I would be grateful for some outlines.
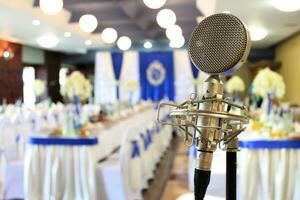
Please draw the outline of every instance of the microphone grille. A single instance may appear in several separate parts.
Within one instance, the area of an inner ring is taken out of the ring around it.
[[[225,72],[231,68],[235,67],[245,56],[245,54],[249,53],[249,38],[247,30],[241,20],[234,16],[230,14],[221,13],[212,15],[206,18],[201,22],[198,25],[194,30],[189,41],[189,53],[192,61],[198,69],[205,72],[209,74],[217,74]]]

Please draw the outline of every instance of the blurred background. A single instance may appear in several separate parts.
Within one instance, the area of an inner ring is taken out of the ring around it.
[[[193,174],[196,149],[183,144],[182,134],[176,129],[156,123],[157,106],[160,101],[179,103],[189,99],[192,92],[202,96],[203,83],[209,75],[198,70],[191,61],[187,50],[189,38],[195,26],[208,16],[217,13],[233,14],[244,22],[250,33],[252,45],[248,59],[239,70],[226,72],[224,78],[225,96],[231,96],[234,103],[247,106],[250,112],[251,120],[245,132],[239,136],[241,149],[238,155],[238,199],[278,199],[293,200],[300,199],[299,187],[300,165],[297,161],[300,157],[300,93],[298,87],[300,83],[300,1],[296,0],[89,0],[22,0],[8,1],[0,0],[0,128],[0,199],[58,200],[117,199],[151,199],[178,200],[193,199]],[[211,182],[205,199],[225,199],[225,152],[217,150],[214,157]],[[167,109],[163,109],[161,119],[170,120]]]

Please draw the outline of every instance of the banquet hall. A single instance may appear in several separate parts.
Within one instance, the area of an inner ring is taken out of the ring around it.
[[[0,200],[204,200],[300,200],[300,93],[298,87],[300,83],[300,0],[44,0],[0,0]]]

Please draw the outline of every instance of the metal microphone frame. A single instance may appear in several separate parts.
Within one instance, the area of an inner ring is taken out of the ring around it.
[[[212,143],[209,139],[202,134],[199,128],[206,129],[218,129],[227,134],[221,139],[216,143],[220,144],[222,141],[224,145],[228,145],[233,139],[246,129],[245,124],[248,124],[249,120],[248,114],[248,110],[245,106],[241,106],[233,103],[227,100],[221,99],[216,97],[208,99],[200,100],[196,100],[193,98],[180,104],[170,103],[160,103],[158,107],[157,118],[158,123],[165,125],[177,126],[180,129],[185,132],[185,142],[189,147],[193,145],[195,137],[195,133],[198,132],[207,142]],[[245,115],[239,115],[233,114],[226,112],[221,112],[202,110],[198,110],[199,104],[206,102],[217,102],[223,103],[232,108],[233,107],[240,109]],[[198,117],[206,117],[219,118],[222,122],[220,126],[196,126],[195,123]],[[163,106],[168,106],[176,108],[175,110],[171,111],[169,115],[174,122],[161,121],[160,116],[160,111]],[[238,125],[241,127],[241,128],[232,132],[232,127]],[[196,130],[191,133],[188,131],[190,126]],[[190,143],[188,145],[189,137],[192,138]],[[227,150],[225,149],[220,146],[221,150]],[[196,96],[194,93],[192,96]],[[190,120],[186,119],[190,117]]]
[[[227,97],[227,99],[220,95],[216,95],[212,97],[199,100],[197,100],[197,94],[192,94],[190,99],[180,104],[170,103],[160,103],[158,107],[157,116],[157,121],[164,125],[169,125],[177,127],[185,133],[184,143],[190,147],[198,140],[203,139],[207,142],[208,146],[212,145],[219,146],[220,149],[227,151],[226,156],[226,200],[236,200],[236,153],[238,150],[238,141],[237,136],[247,128],[245,125],[249,123],[249,113],[247,108],[233,103]],[[203,134],[201,133],[200,129],[208,129],[219,130],[225,134],[217,142],[216,140],[212,141]],[[207,117],[220,119],[219,126],[210,126],[196,125],[199,117]],[[217,102],[223,105],[225,111],[199,110],[201,103],[210,103]],[[161,107],[167,106],[176,108],[170,112],[171,122],[163,121],[160,118]],[[241,115],[229,113],[231,108],[240,109]],[[197,132],[202,136],[196,138],[196,132]],[[190,128],[194,129],[191,134]],[[191,142],[189,142],[189,138],[191,138]]]

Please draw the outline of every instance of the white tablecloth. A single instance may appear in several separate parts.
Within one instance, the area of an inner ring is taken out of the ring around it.
[[[88,138],[35,138],[31,137],[26,152],[24,173],[25,197],[30,200],[48,200],[52,199],[59,200],[97,200],[96,193],[95,167],[97,160],[95,154],[98,142],[96,138],[86,139]]]
[[[111,127],[102,129],[99,130],[99,133],[97,133],[99,142],[97,149],[97,154],[96,156],[98,160],[100,160],[106,157],[112,153],[112,151],[119,147],[120,147],[122,139],[123,136],[130,127],[141,125],[146,125],[151,123],[155,119],[156,111],[152,109],[148,109],[148,110],[138,113],[136,113],[129,117],[121,120],[112,125]]]
[[[299,200],[300,198],[300,141],[277,140],[273,141],[269,140],[262,141],[261,139],[257,141],[241,141],[239,145],[243,148],[238,154],[240,199],[245,200]]]

